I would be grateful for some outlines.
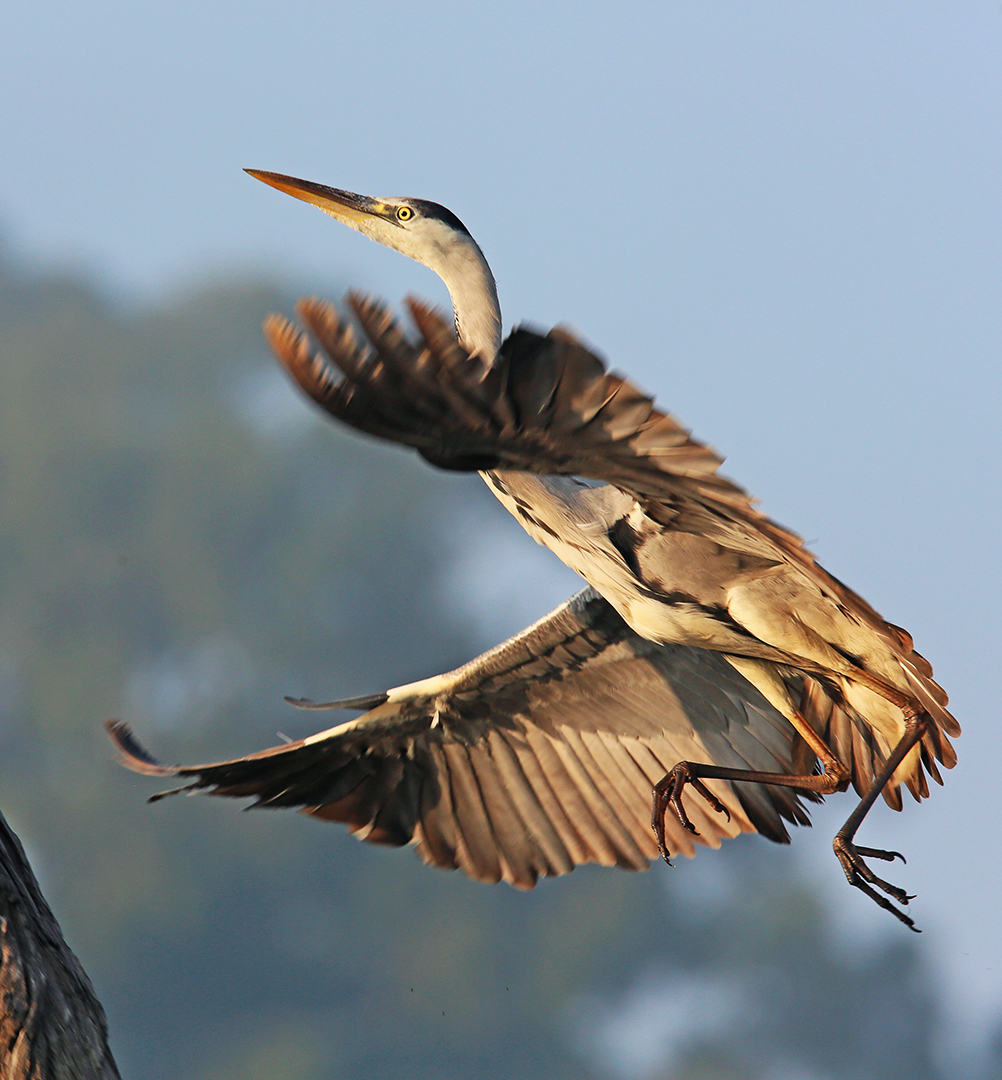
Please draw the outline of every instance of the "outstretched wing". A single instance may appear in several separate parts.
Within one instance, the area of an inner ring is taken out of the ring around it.
[[[389,308],[370,298],[351,293],[348,298],[371,346],[361,341],[331,303],[317,299],[302,300],[296,312],[344,377],[337,376],[324,358],[313,353],[307,339],[283,317],[274,314],[265,321],[265,335],[294,380],[323,408],[355,429],[411,446],[437,467],[468,471],[498,469],[547,474],[582,475],[609,482],[640,497],[665,495],[666,485],[737,507],[751,508],[748,493],[716,472],[722,460],[712,449],[694,440],[674,418],[655,409],[653,401],[620,375],[606,370],[603,362],[567,332],[557,329],[544,336],[520,327],[507,338],[493,364],[463,350],[443,317],[418,300],[407,301],[421,336],[416,344],[406,338]]]
[[[718,653],[678,646],[660,646],[636,635],[604,599],[587,588],[533,626],[453,672],[353,702],[371,706],[363,716],[306,739],[230,761],[189,767],[160,765],[146,753],[121,721],[107,725],[127,765],[140,773],[189,780],[180,790],[206,789],[214,795],[255,798],[260,807],[296,807],[322,819],[345,822],[359,838],[390,845],[415,844],[424,861],[445,868],[460,868],[476,880],[532,887],[539,876],[563,874],[588,861],[641,871],[658,855],[650,825],[651,787],[680,760],[708,761],[737,768],[789,773],[803,770],[806,749],[787,721]],[[709,783],[731,814],[729,820],[695,799],[687,805],[699,835],[694,838],[669,817],[669,842],[674,850],[694,855],[694,840],[714,847],[742,831],[757,831],[777,842],[789,841],[784,822],[809,823],[794,791],[751,784]]]

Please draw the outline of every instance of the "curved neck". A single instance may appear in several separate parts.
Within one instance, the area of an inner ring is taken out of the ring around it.
[[[452,251],[447,259],[437,260],[428,264],[446,284],[453,306],[458,340],[469,352],[479,354],[493,363],[501,344],[501,315],[495,282],[488,263],[477,245],[472,240],[459,251]]]

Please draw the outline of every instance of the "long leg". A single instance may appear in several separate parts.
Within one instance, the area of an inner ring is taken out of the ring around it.
[[[916,714],[910,711],[906,715],[905,732],[875,777],[869,789],[834,838],[833,847],[850,884],[864,892],[880,906],[889,911],[912,930],[919,932],[911,918],[899,910],[875,889],[879,889],[904,906],[911,898],[904,891],[880,879],[865,865],[864,856],[891,861],[896,857],[904,859],[899,853],[855,846],[853,839],[860,825],[876,799],[908,753],[921,739],[927,730],[931,719],[926,712]]]
[[[671,865],[665,834],[665,815],[670,806],[684,828],[695,834],[696,830],[685,811],[681,799],[684,788],[688,783],[718,812],[729,816],[729,812],[700,780],[705,779],[720,779],[739,782],[755,782],[826,794],[847,790],[849,782],[849,771],[807,721],[798,713],[793,713],[789,720],[825,768],[824,774],[794,775],[727,768],[703,763],[679,762],[654,788],[652,794],[652,826],[662,858]]]
[[[826,771],[822,775],[797,776],[725,768],[703,763],[679,762],[653,789],[652,825],[662,857],[671,866],[665,835],[665,814],[670,806],[687,831],[696,832],[681,802],[682,791],[688,783],[717,811],[729,816],[727,809],[701,781],[705,779],[720,779],[739,782],[756,782],[827,794],[847,790],[848,772],[817,734],[798,716],[794,725],[802,734],[801,725],[805,728],[809,743],[821,759]],[[931,720],[926,712],[918,712],[910,702],[905,707],[905,733],[874,777],[872,784],[834,839],[833,847],[850,884],[859,889],[910,928],[918,932],[913,920],[875,890],[879,889],[904,906],[911,898],[906,892],[876,876],[864,862],[864,858],[875,858],[888,861],[904,857],[898,852],[857,846],[852,842],[856,832],[876,799],[908,753],[921,739],[928,729]]]
[[[678,820],[687,831],[698,834],[682,804],[681,797],[685,787],[690,784],[710,805],[715,811],[730,817],[729,811],[702,782],[703,779],[718,779],[740,782],[752,782],[789,787],[821,794],[830,794],[847,789],[848,778],[844,770],[808,775],[794,775],[721,767],[709,764],[684,761],[675,765],[653,789],[652,827],[655,833],[660,853],[665,862],[672,866],[665,835],[665,816],[669,808],[673,810]]]

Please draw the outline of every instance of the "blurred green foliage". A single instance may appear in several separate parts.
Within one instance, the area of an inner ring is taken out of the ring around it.
[[[124,713],[158,755],[186,762],[240,754],[339,720],[288,709],[281,695],[332,696],[365,693],[448,669],[490,644],[449,602],[445,582],[455,550],[452,526],[459,503],[490,502],[476,479],[437,476],[409,457],[318,424],[271,364],[258,330],[265,312],[291,309],[290,297],[261,283],[237,282],[175,298],[156,311],[121,310],[74,276],[31,274],[8,263],[0,268],[0,732],[3,809],[27,846],[48,897],[105,1003],[122,1075],[149,1080],[313,1080],[346,1077],[524,1078],[933,1078],[934,993],[914,941],[892,926],[886,943],[851,949],[833,934],[822,903],[795,877],[787,855],[755,837],[700,856],[695,867],[642,875],[587,869],[524,894],[429,870],[411,854],[362,846],[338,829],[290,814],[251,813],[203,798],[146,806],[153,785],[115,766],[99,722]],[[716,860],[717,885],[693,892],[700,860]]]

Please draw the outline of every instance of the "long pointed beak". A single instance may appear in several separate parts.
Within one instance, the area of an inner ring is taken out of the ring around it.
[[[251,169],[244,169],[249,175],[276,189],[315,206],[346,224],[363,221],[374,216],[382,217],[387,215],[382,203],[370,197],[273,172]]]

